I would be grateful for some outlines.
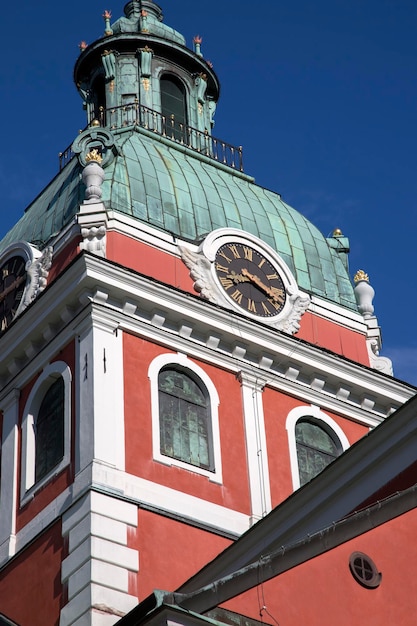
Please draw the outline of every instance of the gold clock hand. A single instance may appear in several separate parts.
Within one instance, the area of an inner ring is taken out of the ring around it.
[[[243,268],[242,271],[243,276],[247,277],[247,278],[267,294],[270,298],[276,302],[283,302],[284,298],[283,292],[282,290],[265,285],[259,277],[251,273],[245,268]]]
[[[232,280],[235,283],[249,282],[251,280],[247,277],[246,277],[242,274],[237,274],[237,273],[233,271],[225,277]]]

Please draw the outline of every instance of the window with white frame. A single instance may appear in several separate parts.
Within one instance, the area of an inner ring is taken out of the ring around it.
[[[212,382],[202,368],[182,354],[165,354],[158,357],[151,363],[148,373],[151,385],[153,450],[154,459],[165,464],[178,466],[204,475],[214,482],[222,482],[218,410],[219,400],[217,392]]]
[[[31,497],[34,491],[41,487],[53,476],[60,472],[70,461],[70,425],[71,403],[71,373],[67,364],[59,361],[49,364],[43,371],[36,382],[30,393],[23,412],[22,431],[22,463],[21,498],[24,504],[26,497]]]
[[[288,434],[291,467],[294,490],[298,488],[313,478],[344,451],[350,444],[343,431],[336,422],[316,406],[310,406],[298,407],[290,412],[287,418],[286,426]]]

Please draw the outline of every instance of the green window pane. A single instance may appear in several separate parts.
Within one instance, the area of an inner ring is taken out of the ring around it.
[[[211,431],[211,417],[207,391],[201,382],[190,376],[184,370],[169,368],[164,368],[159,375],[160,446],[161,453],[165,455],[204,469],[214,471]]]
[[[300,480],[300,485],[303,485],[320,473],[325,467],[341,454],[343,450],[340,442],[334,433],[331,434],[324,428],[311,419],[306,418],[298,421],[295,428],[297,456]]]
[[[160,81],[161,97],[161,111],[162,115],[165,119],[165,127],[163,131],[167,136],[179,141],[185,141],[187,121],[185,89],[183,85],[179,80],[172,76],[162,76]]]
[[[43,399],[40,407],[36,421],[35,468],[35,481],[37,482],[52,470],[61,460],[64,454],[64,382],[61,376],[50,386]]]

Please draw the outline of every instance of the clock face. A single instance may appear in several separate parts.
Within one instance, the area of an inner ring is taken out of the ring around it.
[[[217,251],[214,265],[216,274],[221,286],[227,295],[244,311],[262,317],[267,318],[276,316],[283,310],[286,300],[286,293],[284,284],[277,270],[263,254],[249,245],[237,242],[223,244]]]
[[[26,263],[24,258],[20,256],[13,256],[6,261],[0,268],[0,331],[4,331],[9,326],[10,322],[14,319],[23,296],[27,276],[26,269]]]

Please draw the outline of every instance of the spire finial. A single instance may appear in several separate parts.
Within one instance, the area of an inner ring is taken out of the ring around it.
[[[105,24],[105,28],[104,35],[109,36],[113,34],[113,31],[110,24],[111,15],[111,11],[105,10],[102,16],[104,18]]]
[[[142,9],[140,15],[141,16],[140,18],[141,32],[148,32],[148,27],[147,23],[148,13],[146,10]]]
[[[196,35],[193,40],[194,46],[194,50],[196,54],[200,57],[202,57],[201,48],[202,38],[200,35]]]

